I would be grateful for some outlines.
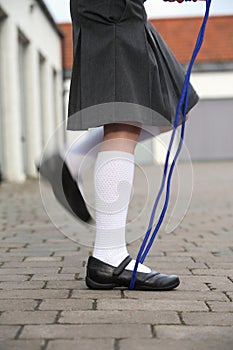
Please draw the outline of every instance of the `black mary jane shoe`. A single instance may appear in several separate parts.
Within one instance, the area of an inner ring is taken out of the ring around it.
[[[112,289],[116,287],[129,287],[132,275],[132,271],[124,269],[129,263],[132,259],[129,254],[121,263],[117,268],[104,262],[92,256],[89,256],[87,265],[86,284],[90,289]],[[173,289],[177,287],[180,283],[178,276],[174,275],[170,275],[162,274],[151,269],[151,272],[147,273],[141,272],[137,272],[136,277],[134,289],[139,290],[164,291]]]
[[[41,165],[37,167],[38,170],[41,175],[50,182],[55,196],[59,203],[74,216],[80,219],[85,222],[90,222],[92,219],[90,214],[87,208],[83,197],[78,187],[77,182],[73,178],[68,168],[66,163],[59,154],[55,154],[50,157],[44,160]]]

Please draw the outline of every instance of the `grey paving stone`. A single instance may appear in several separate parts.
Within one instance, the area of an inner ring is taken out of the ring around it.
[[[204,276],[227,276],[233,278],[233,269],[227,269],[229,270],[223,269],[207,269],[209,270],[203,269],[192,269],[192,273],[195,275]]]
[[[1,325],[0,326],[0,338],[1,340],[13,338],[15,337],[20,327],[21,326]]]
[[[59,269],[58,267],[51,268],[41,267],[34,267],[16,268],[12,269],[3,267],[3,268],[0,269],[0,275],[3,274],[8,274],[6,275],[15,274],[20,274],[18,275],[25,274],[32,274],[49,273],[54,273],[54,274],[58,273]]]
[[[105,299],[103,298],[97,301],[97,306],[98,310],[135,310],[133,309],[142,310],[151,310],[155,311],[159,310],[178,311],[208,311],[208,309],[204,302],[200,301],[196,301],[166,300],[146,300],[140,299],[142,300],[123,299],[119,300],[113,299]]]
[[[152,311],[144,311],[132,310],[122,311],[116,310],[112,311],[104,310],[103,311],[97,310],[90,311],[63,311],[59,319],[59,323],[80,324],[118,324],[167,324],[180,324],[181,322],[179,317],[177,313],[169,311],[160,311],[160,310],[156,312]]]
[[[9,251],[8,248],[0,248],[0,254],[3,254],[8,252]]]
[[[143,300],[148,299],[161,300],[159,299],[174,300],[183,300],[190,301],[188,300],[205,301],[210,301],[214,300],[219,301],[229,301],[229,300],[226,295],[222,292],[216,291],[199,291],[193,290],[195,291],[189,290],[189,291],[178,289],[174,291],[169,291],[158,293],[152,293],[145,291],[138,291],[124,290],[124,294],[125,298],[134,299],[141,299]],[[79,291],[73,291],[73,293],[79,293]]]
[[[214,339],[209,338],[208,341],[204,340],[188,339],[190,340],[176,340],[174,343],[174,340],[169,340],[159,339],[153,338],[155,339],[136,339],[138,340],[130,339],[119,339],[118,345],[120,350],[143,350],[141,349],[149,350],[153,350],[157,349],[162,350],[178,350],[182,349],[187,350],[220,350],[218,349],[225,350],[232,350],[232,342],[229,338],[228,340],[222,339]]]
[[[4,254],[5,255],[1,254],[0,257],[0,263],[2,262],[6,263],[4,262],[21,262],[23,261],[23,257],[14,256],[10,256],[6,254],[8,253]]]
[[[31,281],[27,281],[9,282],[11,281],[5,282],[0,282],[0,289],[12,291],[12,290],[17,289],[23,289],[21,290],[28,289],[34,289],[36,290],[44,287],[44,282],[42,281],[33,281],[29,280]],[[0,299],[2,291],[0,290]]]
[[[61,251],[56,251],[54,252],[54,256],[78,256],[80,255],[79,251],[65,250],[59,250]]]
[[[210,266],[214,263],[218,265],[218,263],[225,263],[229,265],[230,263],[231,265],[233,261],[233,257],[231,255],[227,255],[219,257],[211,255],[209,257],[205,256],[202,256],[197,254],[195,257],[195,261],[199,263],[203,263],[203,262],[209,265]]]
[[[221,269],[228,270],[230,269],[231,271],[232,267],[232,264],[220,261],[218,262],[213,261],[209,263],[208,264],[209,268],[214,269]],[[226,272],[227,274],[227,271]]]
[[[0,299],[0,311],[18,311],[22,310],[23,311],[30,310],[34,310],[38,303],[39,302],[35,300],[25,299],[26,300],[20,299]]]
[[[178,339],[184,339],[188,340],[192,339],[201,340],[209,340],[207,339],[217,340],[221,339],[233,341],[233,326],[202,326],[204,325],[198,326],[184,326],[162,325],[158,325],[160,326],[155,326],[155,330],[157,338],[180,340]]]
[[[208,301],[208,304],[212,311],[229,312],[233,312],[233,303],[228,300],[229,301],[224,302],[214,301]]]
[[[20,335],[20,338],[32,339],[43,338],[48,339],[61,338],[65,339],[76,338],[89,338],[87,339],[96,338],[151,338],[151,329],[149,325],[134,325],[130,324],[126,325],[108,325],[110,324],[100,325],[93,324],[91,325],[26,325]]]
[[[0,349],[3,350],[41,350],[42,346],[44,346],[45,342],[44,340],[39,340],[11,340],[1,341],[0,339]]]
[[[85,293],[87,290],[83,280],[82,281],[78,280],[71,280],[67,281],[67,279],[65,282],[60,280],[55,280],[51,281],[47,281],[46,288],[47,289],[72,289],[74,294],[74,290],[77,289],[80,291],[82,291]]]
[[[215,276],[183,276],[181,283],[182,283],[180,287],[184,290],[207,290],[212,289],[220,291],[233,291],[233,283],[229,280],[228,280],[227,276],[223,276],[219,277]],[[208,289],[207,285],[208,283],[209,287]]]
[[[33,281],[49,281],[54,280],[71,281],[75,279],[75,274],[70,273],[70,274],[52,273],[46,273],[42,274],[36,274],[30,279]]]
[[[93,349],[98,350],[109,350],[114,348],[114,339],[86,339],[68,340],[62,339],[64,340],[50,340],[49,342],[46,350],[79,350],[77,349],[85,350],[89,350]]]
[[[8,311],[10,312],[4,311],[0,316],[0,324],[11,325],[11,324],[18,325],[23,324],[21,325],[30,324],[45,324],[54,323],[54,322],[56,318],[57,312],[51,311]]]
[[[32,260],[27,261],[25,260],[21,262],[13,262],[15,261],[9,262],[5,262],[2,266],[2,268],[14,268],[37,267],[42,268],[49,267],[47,268],[54,267],[55,267],[59,268],[63,266],[63,262],[61,261],[57,261],[53,260],[49,261],[45,261],[41,260],[37,261]]]
[[[62,274],[73,274],[80,273],[84,274],[86,271],[86,267],[70,266],[65,266],[64,268],[63,266],[60,272]]]
[[[23,289],[21,290],[0,290],[0,299],[34,299],[53,298],[51,299],[58,298],[67,298],[69,294],[69,290],[44,290],[46,289],[30,290]]]
[[[11,242],[4,241],[0,240],[0,248],[19,248],[24,247],[24,244],[23,243]]]
[[[30,262],[34,262],[38,263],[45,262],[45,263],[52,262],[56,262],[61,261],[61,257],[57,257],[51,256],[53,257],[26,257],[26,259],[24,261],[25,263]]]
[[[77,299],[43,299],[43,300],[39,307],[40,310],[92,310],[92,305],[93,303],[91,299],[83,299],[85,300]]]
[[[4,253],[1,253],[1,254],[3,261],[11,260],[9,259],[12,257],[13,257],[17,256],[23,260],[26,257],[31,255],[34,256],[48,256],[52,253],[50,251],[46,251],[45,247],[43,250],[29,250],[25,249],[24,251],[20,250],[16,250]]]
[[[229,326],[233,325],[233,312],[210,312],[206,313],[200,312],[194,312],[190,313],[186,312],[187,313],[182,314],[182,318],[186,325],[211,325],[216,326],[220,325],[225,326]]]
[[[228,291],[227,290],[226,294],[231,300],[232,302],[233,300],[233,290],[232,292]]]
[[[82,248],[83,250],[82,246],[81,249],[78,253],[80,254],[73,256],[63,256],[63,260],[64,266],[86,266],[87,260],[88,260],[88,256],[92,254],[88,251],[89,252],[84,251],[83,253]]]
[[[72,291],[71,298],[85,299],[89,299],[108,298],[114,299],[112,298],[121,299],[122,297],[122,295],[120,290],[95,290],[87,289],[83,290],[77,289],[79,290],[75,289]]]
[[[0,282],[13,281],[25,281],[29,279],[30,279],[30,275],[15,275],[11,274],[13,275],[0,275]]]
[[[42,346],[46,345],[44,340],[37,339],[39,340],[5,340],[5,341],[0,339],[0,350],[41,350]]]
[[[59,252],[60,250],[64,251],[63,250],[74,252],[72,251],[76,252],[77,250],[77,248],[73,246],[75,245],[69,246],[66,245],[68,244],[62,244],[59,246],[58,244],[50,245],[46,244],[46,242],[44,242],[40,244],[36,244],[32,242],[32,244],[30,244],[25,248],[21,248],[21,252],[23,250],[31,252],[35,252],[46,251],[46,254],[47,252],[49,256],[52,253],[57,252]]]

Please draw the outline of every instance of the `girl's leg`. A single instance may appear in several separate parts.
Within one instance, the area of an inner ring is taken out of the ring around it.
[[[103,140],[104,136],[104,128],[105,127],[101,126],[87,132],[79,139],[70,146],[72,147],[66,147],[63,149],[62,156],[65,160],[70,171],[73,177],[73,178],[77,178],[80,171],[80,166],[84,158],[84,156],[90,158],[85,163],[85,167],[89,164],[91,165],[96,158],[99,150],[98,144],[99,146]],[[161,130],[157,127],[151,127],[147,127],[152,131],[150,132],[143,129],[139,132],[138,142],[142,142],[155,136],[159,134]],[[111,133],[108,132],[108,138]],[[107,125],[106,128],[110,128]]]
[[[104,127],[102,126],[89,131],[79,139],[73,143],[71,147],[65,147],[62,153],[62,156],[65,160],[73,178],[77,178],[79,173],[80,167],[82,161],[84,156],[89,157],[90,162],[84,162],[86,167],[88,163],[91,164],[96,157],[98,152],[98,145],[103,141],[104,133]],[[172,130],[172,126],[170,127],[163,127],[147,126],[147,129],[141,129],[137,142],[142,142],[151,138],[159,134]],[[189,116],[188,114],[185,119],[188,120]],[[116,125],[115,123],[110,125]]]
[[[95,188],[96,222],[96,235],[94,247],[93,256],[98,259],[113,266],[118,266],[129,254],[126,247],[125,232],[127,214],[133,182],[134,172],[134,151],[141,132],[140,127],[132,126],[124,124],[109,124],[104,127],[104,135],[103,142],[100,147],[95,166],[94,182]],[[152,270],[145,265],[139,264],[138,271],[147,273]],[[135,262],[133,259],[127,266],[126,269],[133,270]]]

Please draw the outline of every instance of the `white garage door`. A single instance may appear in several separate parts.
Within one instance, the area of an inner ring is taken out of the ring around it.
[[[185,143],[193,161],[225,160],[233,159],[233,99],[220,99],[218,100],[201,100],[191,113],[191,115],[186,125]],[[180,160],[186,160],[184,155],[180,154]]]

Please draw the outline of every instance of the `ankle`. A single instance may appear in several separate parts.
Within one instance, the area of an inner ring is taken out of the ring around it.
[[[94,250],[92,256],[100,260],[105,263],[109,264],[115,267],[119,266],[119,265],[129,254],[126,248],[120,249],[120,251],[119,252],[119,248],[115,249],[110,249],[112,250],[94,248]]]

